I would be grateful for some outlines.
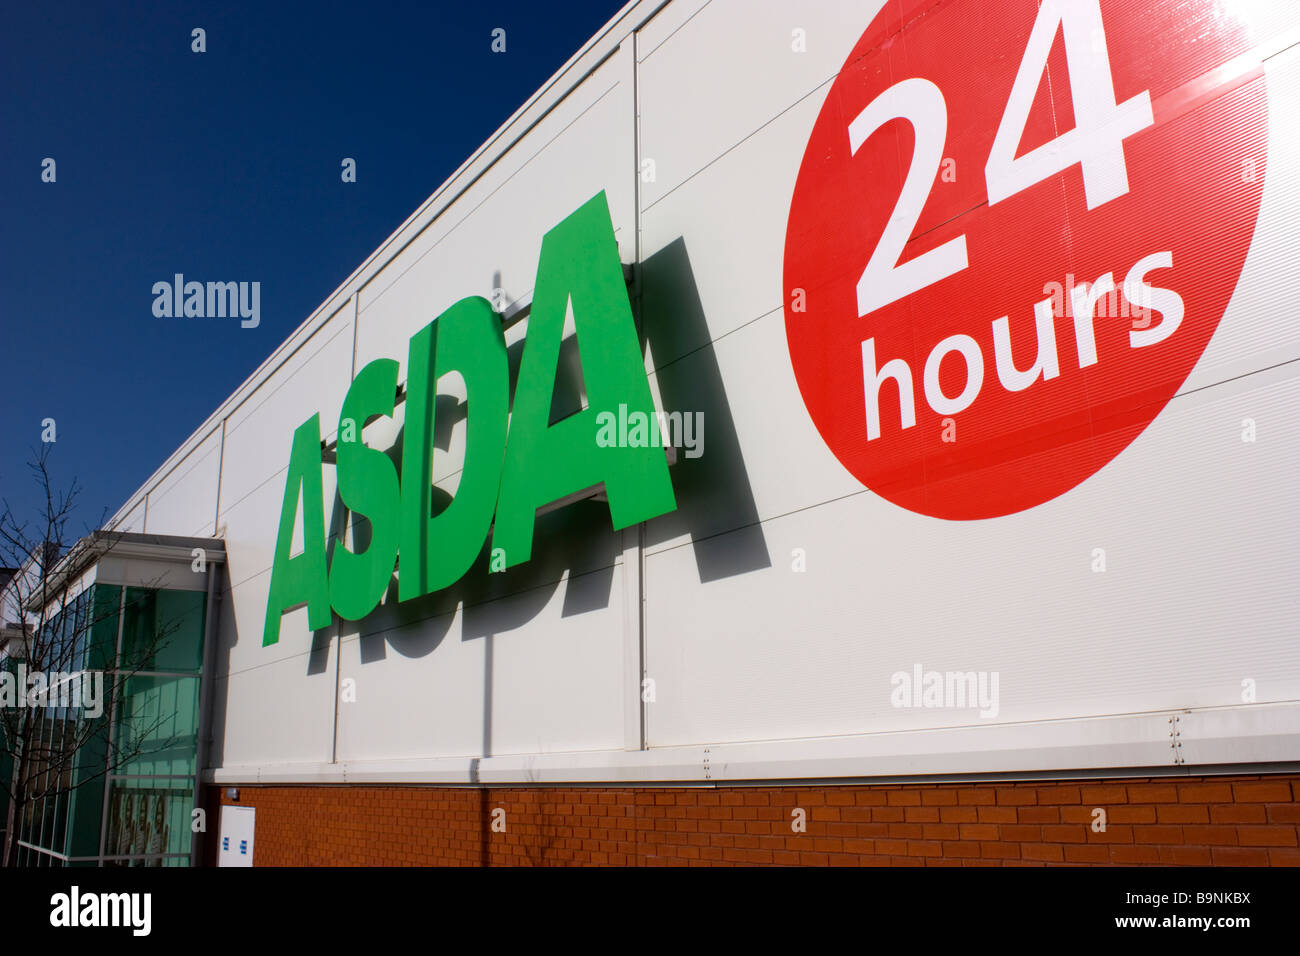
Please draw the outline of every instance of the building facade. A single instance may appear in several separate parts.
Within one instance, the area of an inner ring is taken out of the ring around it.
[[[0,653],[0,769],[8,786],[0,815],[8,823],[8,794],[23,793],[26,798],[15,804],[12,863],[22,866],[182,866],[201,861],[204,844],[193,810],[202,800],[201,768],[206,763],[213,682],[209,641],[222,549],[219,541],[127,533],[90,536],[64,554],[46,548],[47,569],[34,562],[0,593],[0,607],[24,610],[28,632],[9,630]]]
[[[230,863],[853,863],[984,862],[1297,864],[1300,821],[1300,505],[1300,337],[1296,223],[1300,220],[1300,15],[1291,5],[1181,0],[901,0],[806,4],[744,0],[631,1],[338,288],[119,510],[114,531],[218,540],[224,548],[212,643],[211,749],[203,763],[211,858]]]

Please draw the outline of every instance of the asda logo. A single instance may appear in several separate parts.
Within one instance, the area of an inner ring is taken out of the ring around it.
[[[368,546],[352,552],[339,539],[327,563],[320,416],[314,414],[294,432],[269,589],[263,646],[277,643],[282,612],[306,604],[310,629],[328,627],[332,610],[347,621],[364,618],[380,603],[398,563],[398,601],[409,601],[456,583],[476,560],[491,529],[493,551],[504,569],[530,560],[536,509],[603,484],[615,531],[676,509],[664,448],[648,444],[597,442],[602,414],[617,410],[654,419],[655,414],[606,199],[602,191],[544,236],[513,407],[510,402],[507,355],[501,320],[486,299],[471,296],[457,302],[409,339],[400,473],[386,452],[366,446],[360,434],[368,421],[395,415],[400,364],[394,359],[376,359],[357,372],[341,405],[336,470],[338,496],[354,517],[364,516],[373,528]],[[466,446],[460,484],[452,501],[434,515],[432,488],[437,381],[454,370],[466,384]],[[549,422],[563,328],[571,309],[578,338],[589,407],[553,424]],[[304,551],[291,557],[292,534],[301,507]]]

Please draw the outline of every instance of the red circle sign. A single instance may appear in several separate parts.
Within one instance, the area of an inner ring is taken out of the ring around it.
[[[1009,514],[1049,501],[1094,474],[1132,442],[1174,396],[1204,351],[1235,289],[1255,228],[1266,169],[1267,105],[1262,68],[1250,66],[1248,28],[1206,0],[997,0],[889,3],[860,40],[829,91],[808,143],[792,199],[785,248],[786,329],[791,360],[805,404],[822,437],[844,466],[877,494],[911,511],[947,519],[979,519]]]

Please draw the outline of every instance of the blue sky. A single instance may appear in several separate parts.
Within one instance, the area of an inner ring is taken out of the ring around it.
[[[36,517],[42,503],[25,467],[49,417],[57,424],[52,460],[57,487],[76,479],[85,488],[73,536],[112,511],[478,146],[624,4],[620,1],[430,3],[95,3],[10,5],[0,33],[0,346],[4,407],[0,414],[0,493],[18,513]],[[151,288],[179,271],[196,280],[261,282],[260,326],[244,330],[237,319],[155,318]],[[356,158],[357,182],[341,183],[342,158]],[[206,30],[206,53],[191,52],[191,30]],[[506,53],[492,53],[492,30],[506,30]],[[55,159],[55,183],[40,180],[45,157]]]

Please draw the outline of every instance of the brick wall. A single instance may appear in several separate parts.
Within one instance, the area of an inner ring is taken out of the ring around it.
[[[1300,865],[1300,774],[1269,776],[1131,779],[1054,783],[1033,782],[874,786],[485,788],[354,786],[240,786],[240,805],[256,807],[256,865],[874,865],[1030,865],[1057,864]],[[1106,811],[1105,832],[1093,830],[1094,808]],[[796,807],[805,810],[806,832],[793,832]],[[493,810],[504,810],[504,832],[493,832]],[[210,859],[215,859],[216,826],[210,831]]]

